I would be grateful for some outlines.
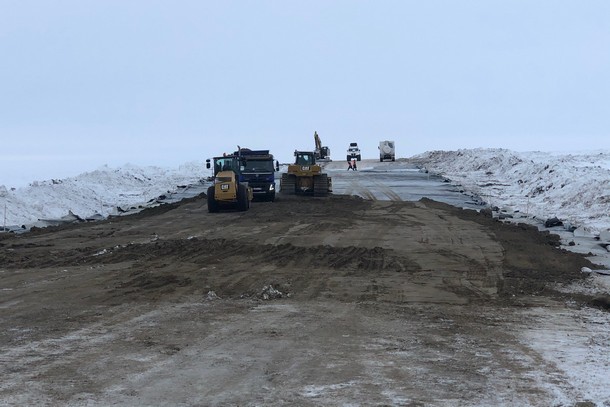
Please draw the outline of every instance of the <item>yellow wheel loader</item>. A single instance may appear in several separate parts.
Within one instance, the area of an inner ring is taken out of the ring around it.
[[[253,189],[246,183],[240,183],[238,180],[238,174],[242,165],[240,156],[231,155],[229,156],[217,157],[213,158],[214,162],[214,175],[213,180],[214,184],[207,189],[207,197],[208,211],[212,213],[224,208],[231,208],[243,211],[249,210],[253,195]],[[209,170],[211,166],[209,158],[206,162],[206,166]]]
[[[282,175],[280,188],[280,192],[286,194],[311,194],[314,196],[327,196],[332,190],[331,178],[325,173],[323,173],[320,165],[316,164],[315,153],[308,151],[295,151],[295,163],[288,166],[287,172]]]

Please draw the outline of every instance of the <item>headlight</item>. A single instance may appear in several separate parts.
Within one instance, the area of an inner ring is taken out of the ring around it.
[[[269,187],[269,191],[273,191],[275,188],[275,184],[271,183]]]

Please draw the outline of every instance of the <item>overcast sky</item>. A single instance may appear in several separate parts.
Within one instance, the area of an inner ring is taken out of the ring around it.
[[[173,166],[234,150],[236,146],[271,149],[282,163],[291,161],[293,149],[313,149],[313,134],[316,130],[334,158],[344,160],[348,142],[359,142],[364,157],[376,158],[379,139],[396,140],[398,157],[406,157],[427,151],[482,147],[501,147],[519,151],[558,151],[610,149],[610,0],[482,0],[474,1],[434,0],[360,1],[306,0],[243,1],[66,0],[0,0],[0,184],[15,186],[24,181],[70,176],[105,165],[116,166],[127,164]]]

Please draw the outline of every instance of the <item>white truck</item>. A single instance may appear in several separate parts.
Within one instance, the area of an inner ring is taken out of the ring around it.
[[[380,162],[382,162],[386,159],[390,159],[391,161],[395,161],[395,146],[394,141],[384,140],[385,141],[380,141],[379,146]]]
[[[352,142],[349,146],[347,152],[347,161],[352,161],[350,160],[356,159],[357,161],[361,161],[361,152],[356,142]]]

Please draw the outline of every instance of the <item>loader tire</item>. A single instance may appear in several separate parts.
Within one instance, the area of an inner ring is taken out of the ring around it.
[[[214,186],[210,186],[207,191],[207,201],[208,211],[209,213],[213,213],[218,212],[219,207],[218,203],[215,199],[215,188]]]
[[[296,177],[292,175],[284,173],[282,175],[280,188],[280,192],[284,194],[290,195],[294,195],[296,192]]]
[[[329,185],[328,178],[327,174],[319,174],[321,175],[314,176],[314,196],[317,197],[323,197],[328,195]]]
[[[237,207],[239,211],[245,211],[249,209],[250,203],[249,198],[248,200],[248,195],[246,186],[240,184],[239,186],[238,184],[237,201]]]

